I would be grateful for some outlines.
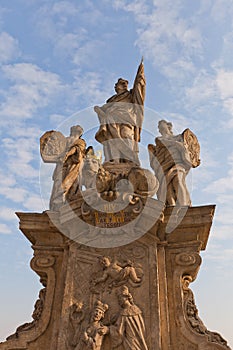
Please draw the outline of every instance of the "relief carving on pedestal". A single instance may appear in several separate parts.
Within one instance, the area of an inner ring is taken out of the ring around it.
[[[148,350],[145,338],[145,328],[144,321],[142,316],[142,312],[138,306],[134,302],[133,297],[129,290],[127,286],[123,285],[117,292],[117,296],[120,309],[119,313],[115,318],[116,320],[114,324],[110,326],[110,335],[113,349],[117,348],[118,350],[120,345],[122,345],[124,350],[130,350],[134,349],[141,350]]]
[[[124,263],[120,263],[116,261],[112,261],[111,257],[104,256],[99,257],[99,262],[102,267],[102,271],[96,274],[96,273],[92,275],[90,283],[91,287],[91,291],[94,293],[99,293],[99,289],[106,289],[110,294],[114,287],[118,287],[128,282],[134,287],[138,287],[141,285],[143,278],[143,270],[139,264],[135,264],[130,260],[128,260]],[[99,284],[100,288],[97,288]]]
[[[89,313],[88,310],[84,310],[82,303],[72,304],[70,311],[70,322],[72,330],[72,333],[70,334],[69,349],[80,350],[86,350],[90,349],[95,350],[104,350],[109,349],[128,350],[136,349],[139,350],[148,350],[148,349],[145,337],[145,327],[141,309],[134,303],[133,297],[126,285],[123,285],[117,289],[116,293],[111,298],[109,305],[99,300],[95,301],[94,305],[90,310],[90,317],[88,317]],[[110,314],[106,320],[104,320],[106,311]],[[118,306],[119,312],[112,311]]]
[[[85,316],[85,312],[83,307],[83,303],[82,302],[78,302],[73,304],[72,304],[70,308],[69,318],[70,324],[70,333],[71,333],[70,337],[69,342],[72,347],[76,346],[79,340],[81,330],[81,326]]]
[[[230,349],[228,345],[226,340],[222,338],[220,334],[216,332],[212,332],[208,330],[200,318],[198,314],[198,310],[196,306],[194,296],[192,291],[189,287],[190,282],[192,282],[192,277],[188,275],[184,276],[183,276],[182,280],[183,296],[183,304],[186,318],[189,324],[193,331],[201,335],[206,335],[207,337],[207,341],[221,345],[227,349]]]
[[[103,342],[105,335],[109,333],[109,328],[102,323],[103,318],[104,320],[105,313],[108,309],[108,305],[103,303],[99,300],[97,300],[94,305],[91,311],[90,320],[83,322],[85,315],[82,309],[82,303],[75,305],[73,309],[70,314],[71,318],[71,322],[76,329],[74,329],[73,337],[71,341],[72,348],[75,350],[101,350]]]

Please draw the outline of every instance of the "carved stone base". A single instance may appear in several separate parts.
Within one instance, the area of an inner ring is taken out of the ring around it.
[[[200,250],[205,250],[214,212],[214,205],[189,208],[167,208],[163,211],[158,202],[151,199],[150,208],[155,207],[157,211],[162,213],[154,225],[150,225],[150,229],[136,240],[122,246],[104,248],[84,245],[72,239],[82,228],[79,224],[81,215],[82,200],[72,204],[72,216],[65,206],[60,212],[45,212],[41,214],[29,213],[18,213],[20,220],[20,229],[32,244],[34,251],[31,267],[39,275],[44,286],[36,303],[32,322],[18,328],[15,335],[9,337],[7,341],[0,344],[0,350],[36,350],[40,349],[75,350],[85,349],[102,350],[119,349],[126,350],[132,349],[149,350],[219,350],[229,349],[226,342],[219,334],[208,331],[199,318],[193,295],[189,285],[196,277],[201,263]],[[69,235],[64,235],[62,230],[67,224],[69,228]]]

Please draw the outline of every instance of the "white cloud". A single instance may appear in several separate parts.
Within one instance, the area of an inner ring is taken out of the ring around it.
[[[37,195],[30,195],[24,202],[23,204],[25,208],[31,211],[35,211],[40,212],[43,210],[45,210],[41,196]]]
[[[30,164],[33,160],[38,159],[38,146],[39,138],[35,138],[29,134],[25,137],[11,138],[6,138],[2,140],[3,148],[6,159],[7,159],[6,164],[6,169],[12,174],[18,177],[22,177],[25,179],[35,178],[38,177],[38,169]]]
[[[205,69],[201,69],[198,74],[195,78],[191,87],[187,87],[185,96],[186,104],[189,106],[196,106],[200,109],[200,105],[206,104],[207,101],[211,101],[216,100],[213,98],[217,98],[217,94],[216,81],[215,77],[210,75]]]
[[[233,97],[233,71],[225,70],[224,68],[217,70],[216,82],[219,89],[220,95],[223,100],[232,99]]]
[[[0,62],[1,64],[6,63],[17,57],[20,53],[19,46],[17,39],[13,38],[12,36],[5,32],[1,32],[0,35]]]
[[[216,222],[224,226],[228,226],[232,232],[233,222],[232,208],[225,204],[231,203],[231,201],[229,202],[224,202],[224,206],[220,205],[222,206],[219,205],[217,209]],[[232,195],[231,198],[226,198],[227,200],[232,199]],[[221,202],[219,201],[218,201],[219,203]]]
[[[88,34],[86,29],[82,29],[77,33],[70,33],[72,32],[67,33],[63,33],[63,34],[58,36],[56,40],[55,47],[55,53],[56,57],[58,55],[65,58],[73,55],[73,53],[77,51],[81,45],[82,42],[87,41],[88,41]]]
[[[233,225],[232,205],[233,195],[232,196],[233,188],[233,154],[228,156],[228,164],[229,168],[226,176],[220,178],[208,184],[202,192],[215,195],[216,201],[218,204],[218,208],[216,217],[216,221],[223,225]]]
[[[11,209],[13,208],[5,207],[0,207],[0,219],[2,219],[6,221],[13,221],[11,220],[15,218],[15,212],[16,210]]]
[[[53,114],[49,116],[49,119],[52,124],[56,126],[54,127],[56,127],[65,120],[66,117],[63,115],[57,114]]]
[[[93,40],[88,42],[86,42],[74,53],[73,60],[74,63],[79,66],[93,63],[93,52],[96,58],[97,57],[98,57],[100,52],[104,49],[104,42],[103,42],[100,40]]]
[[[87,65],[91,66],[93,63],[93,52],[95,57],[99,57],[100,54],[104,48],[104,44],[103,40],[97,39],[90,39],[90,34],[86,29],[82,28],[78,33],[64,33],[59,36],[54,44],[54,49],[55,55],[63,58],[64,59],[71,59],[74,64],[78,66],[82,66],[82,67]]]
[[[113,4],[113,7],[117,9],[122,9],[131,12],[133,12],[135,15],[140,16],[144,15],[147,11],[148,9],[145,1],[143,0],[135,0],[134,2],[130,2],[125,0],[115,0]]]
[[[77,3],[69,1],[58,1],[54,3],[42,5],[35,13],[34,18],[34,22],[40,36],[43,36],[44,39],[48,39],[54,45],[55,49],[57,44],[65,35],[75,36],[78,34],[80,36],[75,39],[79,41],[82,37],[82,30],[84,30],[81,23],[84,23],[85,28],[92,25],[100,25],[102,19],[103,21],[103,14],[99,10],[98,6],[91,1],[87,0],[83,0],[82,2]],[[81,32],[79,29],[76,28],[81,28]],[[77,27],[77,21],[79,25]],[[89,38],[91,33],[89,32]],[[77,29],[79,31],[77,34]]]
[[[0,173],[0,189],[4,187],[10,187],[15,185],[16,184],[16,180],[14,176],[11,174],[9,175],[8,173],[6,176],[6,172],[2,171]]]
[[[6,74],[7,78],[15,82],[23,83],[26,82],[32,84],[40,84],[38,88],[46,93],[50,92],[51,88],[53,88],[60,85],[60,80],[57,74],[48,71],[44,71],[36,65],[29,63],[19,63],[12,65],[7,65],[3,67],[3,72]]]
[[[192,61],[188,59],[180,59],[178,58],[175,62],[171,62],[171,64],[166,65],[163,67],[163,71],[165,75],[171,79],[177,79],[178,77],[183,81],[187,75],[188,75],[191,73],[195,73],[196,71],[196,69]]]
[[[228,224],[224,222],[222,224],[216,217],[216,221],[218,221],[219,222],[221,226],[215,225],[215,226],[213,230],[213,234],[216,239],[221,241],[222,243],[224,239],[225,240],[232,240],[233,236],[232,221]]]
[[[34,15],[34,22],[39,34],[45,38],[49,39],[54,43],[56,42],[57,38],[64,34],[64,28],[75,16],[77,19],[79,11],[77,6],[73,3],[69,1],[59,1],[49,4],[47,2],[38,8]]]
[[[8,234],[12,233],[12,232],[8,226],[6,224],[0,223],[0,234]]]
[[[222,68],[220,69],[216,69],[216,83],[219,95],[222,102],[223,106],[227,112],[231,115],[232,118],[233,114],[233,70],[231,70]],[[231,119],[228,124],[228,127],[230,127],[232,123]]]
[[[55,95],[61,91],[62,85],[59,76],[55,73],[44,71],[42,69],[35,65],[27,63],[20,63],[12,65],[7,65],[2,67],[3,72],[8,81],[12,81],[14,83],[4,95],[5,99],[0,110],[0,115],[8,118],[3,122],[12,117],[21,119],[28,118],[32,118],[38,108],[45,107]]]
[[[78,10],[77,6],[73,3],[69,1],[57,1],[59,2],[54,3],[51,10],[54,15],[58,14],[62,16],[75,16],[78,14]]]
[[[221,178],[211,183],[206,187],[204,191],[211,193],[219,194],[227,192],[233,190],[233,176],[228,176]]]
[[[138,1],[131,3],[122,0],[116,2],[115,7],[133,13],[136,21],[139,26],[138,33],[138,37],[136,43],[143,55],[151,60],[155,66],[160,68],[166,74],[171,74],[173,77],[176,71],[176,78],[178,78],[180,73],[179,67],[184,69],[188,73],[193,71],[193,66],[191,62],[191,57],[196,57],[201,58],[203,46],[203,42],[201,34],[197,26],[194,25],[192,19],[185,19],[181,14],[183,8],[182,1],[164,0],[166,1],[153,1],[153,7],[146,6],[145,2]],[[169,64],[170,69],[166,69]]]
[[[90,71],[85,73],[81,73],[78,69],[73,71],[74,75],[73,93],[75,97],[82,97],[83,101],[88,102],[88,105],[93,105],[94,103],[98,103],[105,100],[106,96],[110,96],[114,93],[113,90],[113,86],[111,76],[105,74],[104,76],[99,73],[94,72]]]
[[[226,0],[215,0],[214,2],[213,0],[213,5],[211,9],[210,10],[210,14],[216,22],[225,22],[228,16],[229,17],[232,19],[233,13],[233,5],[232,1]]]
[[[5,198],[17,203],[23,203],[25,199],[26,198],[28,193],[24,188],[19,188],[18,186],[16,187],[8,187],[0,188],[0,195],[3,195]]]

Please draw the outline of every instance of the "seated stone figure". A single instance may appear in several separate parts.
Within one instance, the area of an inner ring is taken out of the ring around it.
[[[166,205],[175,206],[175,205],[184,206],[191,206],[191,201],[190,196],[186,184],[186,177],[191,167],[195,167],[199,166],[200,162],[199,156],[200,152],[200,147],[197,138],[189,129],[185,129],[182,134],[177,135],[173,135],[172,128],[172,123],[162,120],[158,124],[158,129],[162,136],[155,139],[156,146],[150,144],[148,146],[150,158],[150,164],[159,182],[159,187],[157,195],[159,200],[166,203]]]

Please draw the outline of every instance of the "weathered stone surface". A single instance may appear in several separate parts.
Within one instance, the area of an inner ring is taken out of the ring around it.
[[[214,212],[214,205],[185,208],[162,208],[156,200],[150,198],[150,207],[155,207],[162,214],[153,226],[136,240],[122,246],[102,248],[82,245],[63,234],[61,229],[72,221],[70,235],[78,233],[81,226],[77,226],[77,215],[83,219],[81,208],[83,202],[81,198],[72,203],[72,210],[65,205],[59,212],[29,213],[18,213],[20,220],[20,229],[32,244],[34,255],[31,265],[32,269],[40,276],[43,287],[33,313],[33,321],[18,328],[15,335],[9,337],[7,341],[0,344],[0,350],[36,350],[40,349],[61,350],[88,349],[89,344],[94,344],[92,349],[99,350],[121,349],[125,350],[133,349],[134,343],[139,345],[134,349],[143,350],[178,350],[203,349],[220,350],[229,349],[224,339],[219,334],[208,331],[199,318],[193,295],[189,285],[196,277],[201,263],[200,250],[205,250]],[[134,322],[130,333],[128,326],[130,322]]]

